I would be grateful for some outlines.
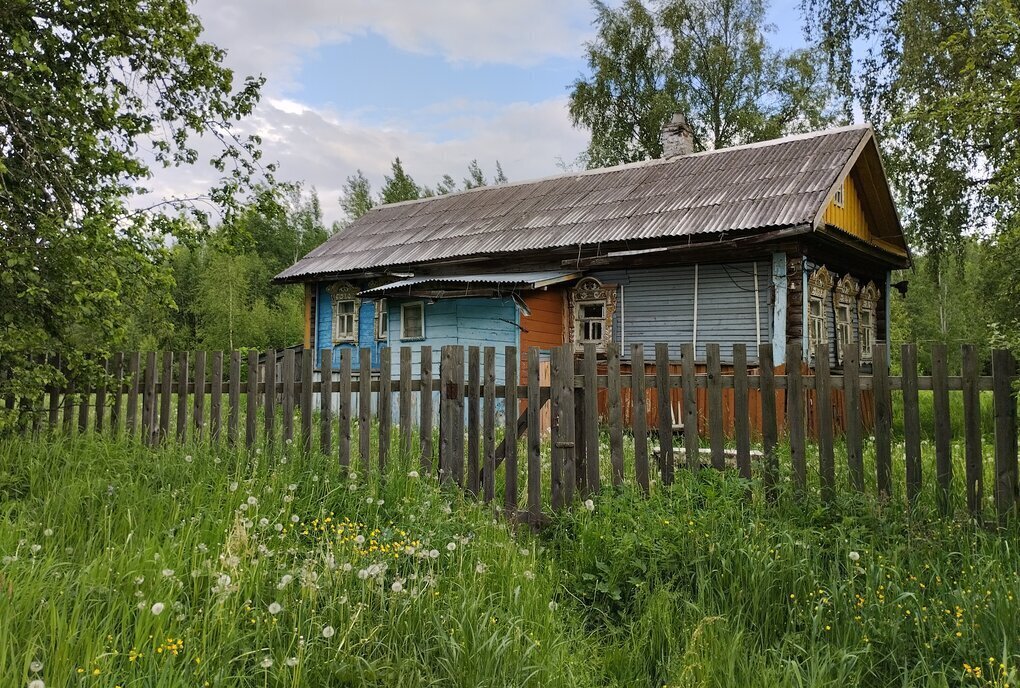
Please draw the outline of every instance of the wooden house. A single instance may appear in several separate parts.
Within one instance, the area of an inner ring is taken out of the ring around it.
[[[276,277],[276,281],[306,284],[306,349],[371,347],[375,367],[380,347],[431,345],[434,358],[444,344],[497,346],[497,379],[501,379],[503,347],[514,344],[522,355],[532,346],[544,349],[564,343],[620,344],[625,363],[632,344],[668,342],[671,359],[678,360],[682,343],[694,343],[698,361],[704,361],[706,343],[720,343],[723,363],[731,361],[733,343],[746,344],[750,366],[756,365],[759,344],[772,343],[775,362],[784,361],[788,341],[800,341],[808,352],[821,340],[829,341],[833,366],[839,367],[848,348],[856,346],[866,367],[874,344],[888,339],[891,271],[911,262],[872,128],[866,125],[836,128],[702,153],[690,153],[690,130],[679,116],[664,129],[665,158],[375,207]]]

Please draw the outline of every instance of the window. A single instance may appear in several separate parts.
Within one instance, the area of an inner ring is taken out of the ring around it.
[[[845,179],[837,189],[834,195],[833,200],[833,204],[842,209],[845,205]]]
[[[857,297],[859,290],[857,281],[849,275],[845,275],[837,282],[834,293],[835,304],[837,360],[841,365],[844,361],[846,353],[854,344],[855,339],[854,328],[854,312],[857,306]]]
[[[873,357],[873,347],[877,337],[877,308],[881,293],[873,282],[869,282],[860,292],[858,301],[859,317],[859,336],[861,356],[861,361],[871,361]]]
[[[595,278],[589,277],[579,281],[569,295],[573,324],[570,330],[570,336],[576,348],[580,349],[586,344],[593,344],[600,350],[604,350],[605,346],[612,338],[612,320],[616,302],[616,286],[603,284]]]
[[[334,330],[333,337],[336,342],[354,341],[356,338],[355,317],[356,309],[354,300],[340,300],[334,302],[334,318],[333,316]]]
[[[377,340],[387,340],[388,336],[388,325],[389,317],[387,299],[380,299],[376,304],[375,319],[376,317],[375,328],[375,335]]]
[[[808,301],[808,352],[806,358],[809,361],[813,359],[817,344],[829,342],[827,317],[828,297],[833,285],[832,273],[823,266],[811,273],[808,282],[809,286]]]
[[[421,302],[406,303],[401,305],[401,340],[424,339],[425,335],[424,310],[424,304]]]

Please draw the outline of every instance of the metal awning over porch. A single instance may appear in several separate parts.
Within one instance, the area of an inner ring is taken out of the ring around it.
[[[358,296],[387,295],[419,295],[425,293],[438,297],[451,297],[477,295],[481,292],[492,292],[508,294],[516,291],[536,289],[581,278],[583,273],[576,271],[540,271],[542,272],[490,273],[451,276],[445,275],[431,275],[407,278],[385,285],[361,291]]]

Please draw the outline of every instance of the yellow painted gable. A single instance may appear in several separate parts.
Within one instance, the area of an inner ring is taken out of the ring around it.
[[[857,237],[868,243],[901,255],[906,255],[905,251],[876,236],[872,226],[870,216],[864,205],[858,184],[853,173],[846,175],[843,184],[843,199],[842,208],[834,198],[824,212],[823,219],[825,224]]]

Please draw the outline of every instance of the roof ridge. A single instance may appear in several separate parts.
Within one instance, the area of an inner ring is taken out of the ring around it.
[[[460,196],[481,191],[535,184],[554,180],[603,174],[625,170],[673,163],[683,160],[755,148],[766,147],[823,136],[833,135],[854,130],[872,130],[871,124],[866,122],[861,124],[853,124],[792,134],[782,137],[693,153],[687,155],[668,158],[659,158],[623,163],[617,165],[551,175],[506,183],[482,186],[447,193],[374,206],[369,212],[385,208],[392,208],[456,196]]]

